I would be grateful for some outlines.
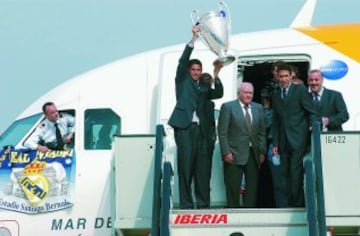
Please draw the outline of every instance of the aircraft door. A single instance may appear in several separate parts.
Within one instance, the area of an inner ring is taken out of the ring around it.
[[[277,62],[283,62],[288,64],[297,68],[299,72],[298,75],[301,81],[307,86],[307,74],[310,67],[311,58],[307,55],[303,54],[288,54],[284,55],[280,54],[274,54],[270,55],[259,55],[243,56],[239,58],[238,65],[238,77],[239,81],[250,82],[254,85],[254,101],[262,104],[262,99],[266,91],[271,97],[274,87],[273,82],[272,66]]]

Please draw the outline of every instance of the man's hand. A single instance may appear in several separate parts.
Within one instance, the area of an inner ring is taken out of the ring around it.
[[[199,37],[200,29],[198,26],[194,25],[192,28],[192,32],[193,36],[191,40],[191,42],[193,45],[198,37]]]
[[[68,144],[69,143],[70,143],[73,138],[73,133],[69,133],[64,139],[64,143]]]
[[[278,147],[276,146],[274,146],[272,150],[273,155],[278,155],[279,154],[278,151]]]
[[[322,123],[326,126],[330,125],[329,124],[329,118],[327,117],[322,117]]]
[[[265,155],[264,154],[260,154],[259,161],[261,166],[264,162],[265,160]]]
[[[223,161],[231,164],[232,162],[233,164],[233,157],[232,153],[227,153],[229,154],[225,154],[223,157]]]
[[[39,145],[38,147],[38,151],[43,152],[41,153],[45,153],[51,150],[46,146]]]

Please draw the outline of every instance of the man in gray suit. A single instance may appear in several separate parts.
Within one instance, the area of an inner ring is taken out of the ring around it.
[[[282,186],[279,192],[282,196],[282,203],[279,207],[304,207],[303,178],[303,158],[306,152],[308,139],[310,132],[310,121],[317,119],[317,113],[305,86],[302,84],[295,84],[291,83],[291,67],[286,64],[278,66],[277,74],[277,78],[280,84],[281,90],[275,93],[272,98],[273,112],[273,155],[280,154],[280,162],[281,176],[278,183]]]
[[[192,192],[191,185],[194,178],[196,203],[198,208],[210,208],[210,185],[211,165],[212,161],[207,154],[209,129],[208,125],[205,104],[210,99],[222,98],[223,94],[223,87],[218,75],[222,65],[218,64],[214,64],[214,89],[204,84],[200,83],[199,78],[202,71],[202,65],[200,61],[196,59],[189,60],[191,54],[193,50],[195,40],[198,38],[199,28],[194,25],[192,29],[193,36],[190,42],[187,44],[178,64],[175,80],[176,94],[176,104],[168,123],[174,128],[174,134],[177,147],[177,164],[179,179],[180,209],[191,209],[195,207],[192,197]]]
[[[338,91],[327,89],[323,87],[323,78],[322,73],[319,69],[314,69],[309,72],[308,79],[308,83],[310,90],[311,97],[320,116],[321,116],[323,131],[342,131],[342,124],[346,122],[349,118],[349,114],[345,103],[342,94]]]
[[[257,200],[259,166],[264,162],[266,150],[266,139],[263,109],[261,104],[252,102],[254,89],[251,83],[245,82],[238,86],[238,99],[225,103],[221,106],[218,127],[218,133],[224,168],[224,180],[226,188],[227,207],[232,208],[236,208],[240,207],[239,200],[239,191],[243,175],[244,174],[246,182],[246,191],[244,197],[244,207],[255,207]]]

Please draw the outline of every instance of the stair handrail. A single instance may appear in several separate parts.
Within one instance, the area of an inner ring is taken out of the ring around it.
[[[316,199],[315,180],[315,172],[313,158],[313,154],[310,156],[306,156],[304,161],[305,177],[305,195],[306,203],[305,205],[306,209],[306,213],[309,226],[309,236],[318,236],[318,227]]]
[[[173,174],[172,164],[168,161],[166,161],[165,163],[164,161],[163,174],[162,192],[161,197],[161,206],[160,227],[160,236],[169,236],[170,232],[169,231],[169,222],[170,210],[171,184],[171,180],[174,173]]]
[[[313,158],[313,152],[311,156],[306,156],[304,160],[305,178],[305,187],[306,211],[309,228],[309,236],[318,236],[318,225],[316,205],[316,200],[315,183],[316,181]]]
[[[309,236],[327,236],[326,227],[325,204],[324,200],[323,177],[322,170],[321,147],[321,142],[320,133],[321,135],[320,122],[312,122],[311,149],[311,156],[307,156],[304,160],[305,178],[305,184],[306,182],[305,190],[306,204],[307,216],[309,224]]]
[[[326,222],[325,207],[325,203],[323,183],[322,158],[321,153],[321,141],[320,137],[321,131],[320,126],[321,128],[320,122],[317,121],[312,123],[312,139],[313,147],[312,145],[313,154],[313,158],[315,169],[316,181],[315,181],[317,208],[317,216],[319,232],[319,236],[327,236]]]
[[[163,160],[162,159],[162,155],[164,148],[164,146],[163,139],[165,135],[164,126],[160,124],[156,126],[156,141],[155,146],[154,169],[154,174],[153,193],[152,214],[152,218],[151,235],[155,236],[160,235],[160,218],[161,212],[160,214],[161,204],[161,178],[162,164]]]

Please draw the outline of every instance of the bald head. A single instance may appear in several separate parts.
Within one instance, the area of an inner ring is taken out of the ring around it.
[[[238,90],[238,97],[242,103],[246,105],[250,104],[253,98],[253,93],[254,89],[252,84],[248,82],[244,82],[240,84],[239,83]]]

